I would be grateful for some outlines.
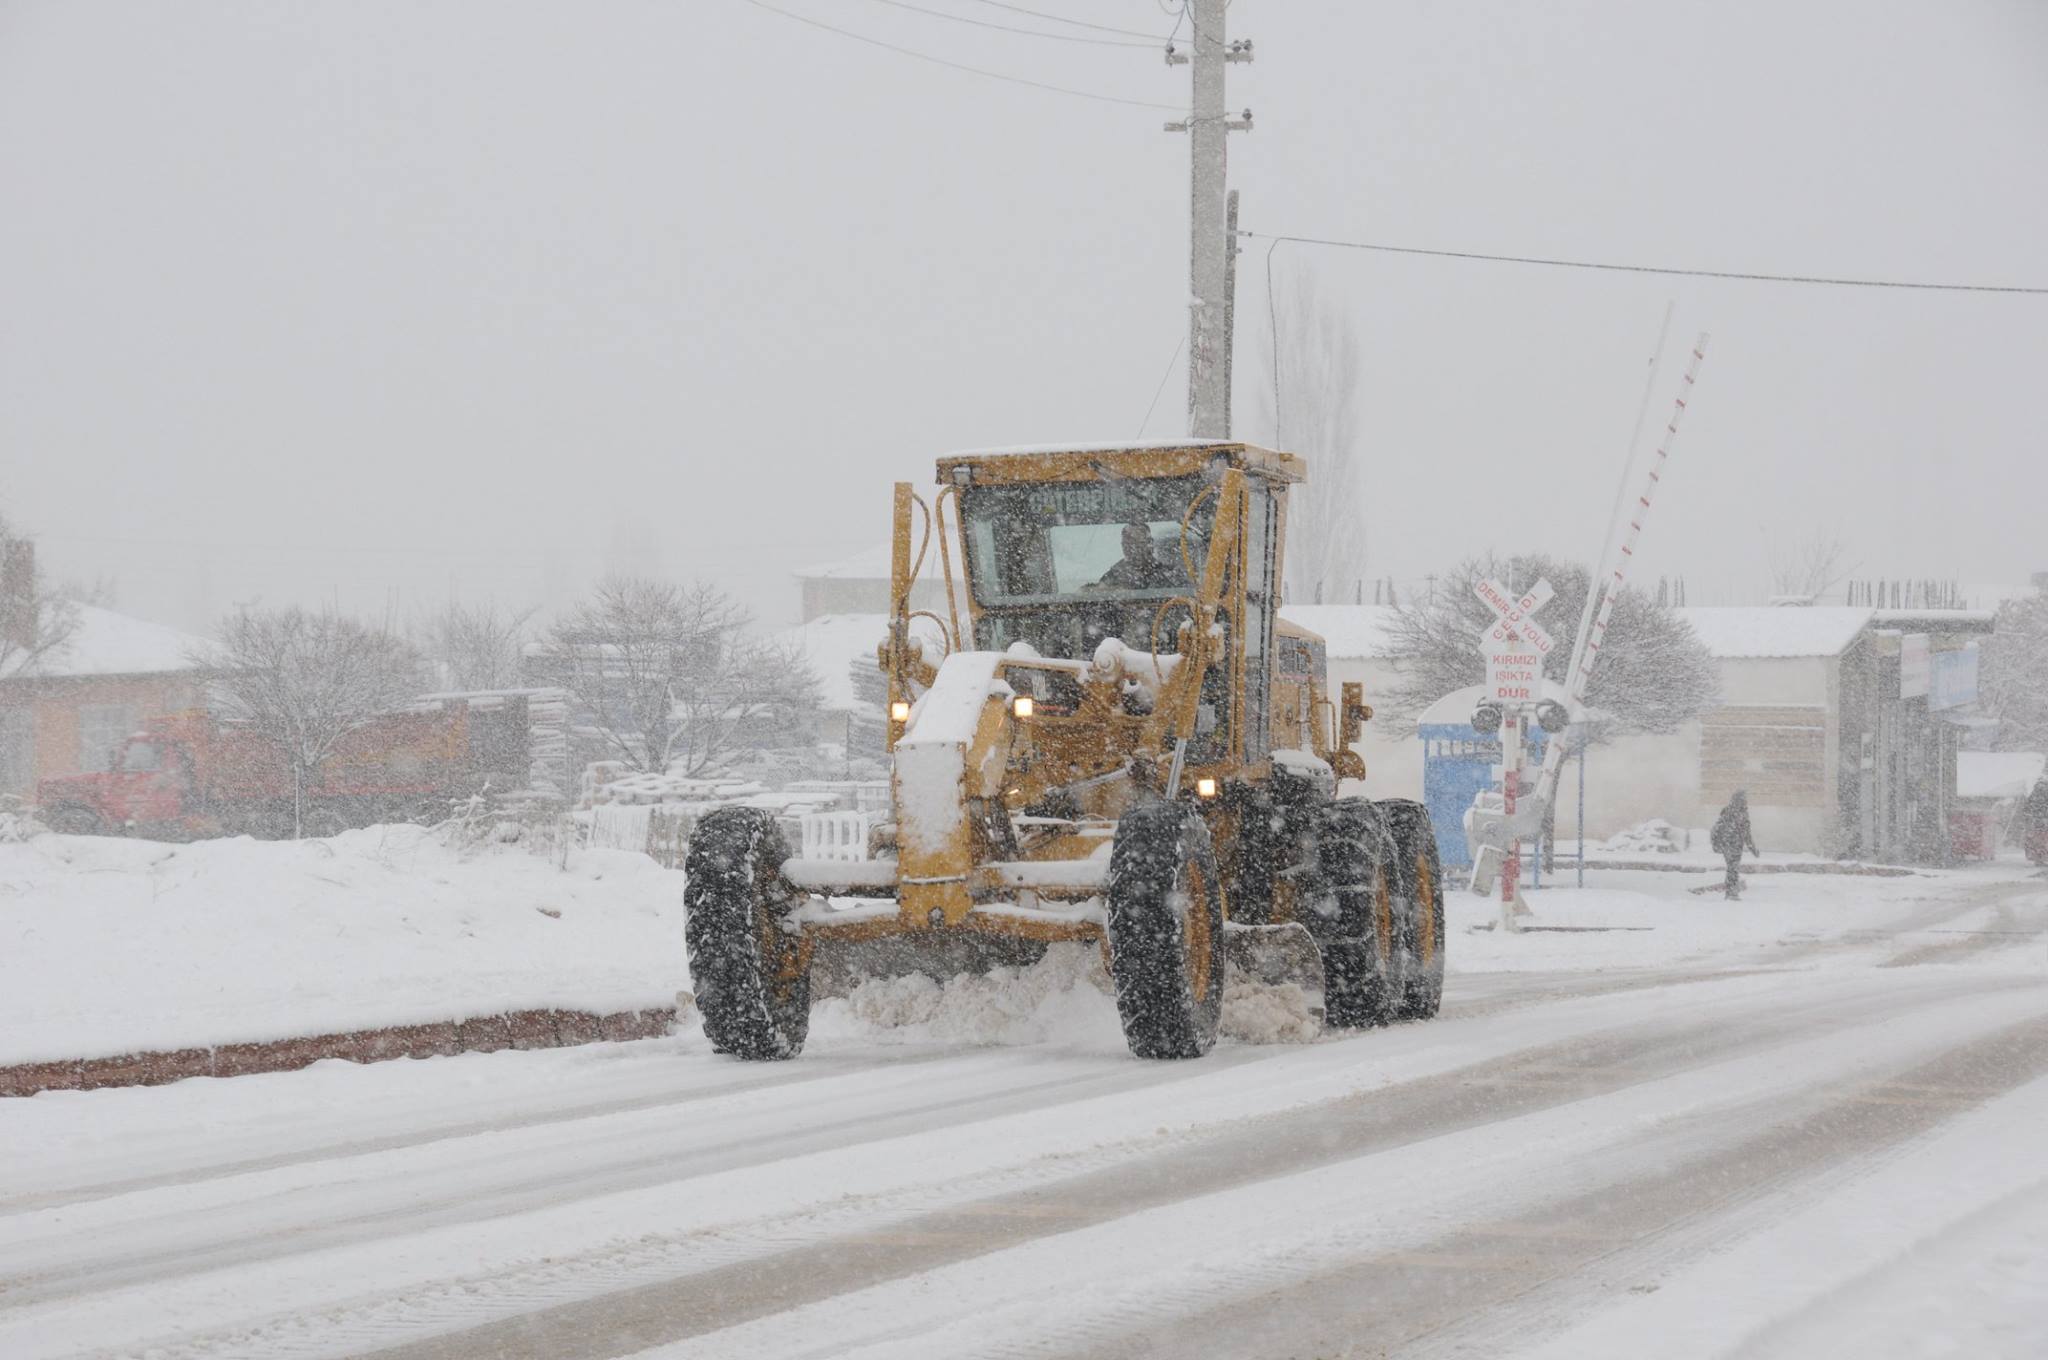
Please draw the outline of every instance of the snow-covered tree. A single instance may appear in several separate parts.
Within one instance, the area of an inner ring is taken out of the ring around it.
[[[429,620],[423,630],[425,651],[441,672],[441,683],[450,689],[469,691],[514,688],[522,683],[522,651],[534,610],[511,611],[502,609],[494,602],[472,606],[453,601]]]
[[[2048,679],[2048,605],[2048,590],[2038,590],[2032,595],[2008,601],[1998,610],[1994,635],[1982,641],[1980,687],[1982,703],[2000,721],[1995,740],[2003,750],[2048,750]]]
[[[296,607],[265,609],[244,606],[220,623],[215,641],[195,660],[213,672],[211,691],[224,716],[244,723],[279,744],[291,772],[294,792],[294,835],[304,835],[306,791],[318,770],[347,735],[406,705],[424,691],[426,679],[421,659],[412,646],[391,633],[331,610],[309,611]]]
[[[0,517],[0,679],[33,672],[41,662],[62,652],[76,631],[80,617],[75,603],[64,593],[45,585],[36,571],[34,540],[16,532]]]
[[[1377,697],[1396,727],[1412,727],[1415,716],[1442,695],[1486,680],[1486,659],[1477,641],[1482,631],[1497,618],[1473,591],[1476,582],[1490,577],[1521,591],[1546,578],[1557,593],[1537,619],[1557,643],[1543,665],[1549,679],[1564,681],[1586,597],[1588,574],[1583,567],[1536,553],[1502,559],[1489,554],[1459,563],[1427,598],[1413,599],[1397,608],[1389,642],[1400,677]],[[1625,728],[1666,733],[1718,702],[1718,673],[1711,655],[1680,616],[1632,587],[1619,595],[1593,673],[1587,702]]]
[[[1255,385],[1276,446],[1308,460],[1309,485],[1290,498],[1285,570],[1286,599],[1293,603],[1347,602],[1366,569],[1358,395],[1361,360],[1356,331],[1349,316],[1334,305],[1308,266],[1295,264],[1280,271],[1271,302],[1271,325],[1263,341],[1265,367]]]
[[[715,587],[702,583],[681,587],[645,578],[613,576],[553,627],[547,649],[554,679],[572,693],[610,756],[637,770],[699,775],[740,750],[778,745],[798,719],[818,705],[818,681],[800,654],[752,637],[748,611]]]
[[[1766,556],[1773,599],[1815,601],[1843,582],[1854,568],[1847,561],[1847,549],[1840,537],[1824,529],[1813,528],[1793,531],[1774,536],[1767,541]]]

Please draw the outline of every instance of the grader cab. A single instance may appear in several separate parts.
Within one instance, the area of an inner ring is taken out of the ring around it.
[[[1321,640],[1276,618],[1289,491],[1306,480],[1302,459],[1238,442],[1192,442],[1171,447],[1045,449],[950,456],[939,461],[936,496],[895,487],[892,620],[877,658],[887,680],[893,816],[876,830],[865,861],[792,859],[777,823],[761,809],[718,808],[700,822],[687,859],[686,941],[704,1027],[716,1047],[749,1060],[795,1057],[804,1042],[814,976],[915,969],[939,974],[1028,958],[1054,941],[1080,941],[1103,947],[1127,1044],[1142,1058],[1203,1055],[1217,1034],[1228,968],[1321,991],[1326,1025],[1348,1029],[1435,1015],[1443,986],[1443,903],[1433,834],[1421,804],[1339,795],[1340,781],[1366,773],[1351,745],[1370,713],[1356,684],[1331,698]],[[912,584],[929,571],[944,581],[945,614],[911,609]]]

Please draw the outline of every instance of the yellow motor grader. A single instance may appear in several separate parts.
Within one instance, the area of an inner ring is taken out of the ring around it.
[[[806,1038],[814,967],[935,972],[1024,959],[1053,941],[1097,942],[1104,949],[1127,1044],[1141,1058],[1195,1057],[1209,1051],[1219,1027],[1227,960],[1265,980],[1320,986],[1326,1024],[1347,1030],[1436,1014],[1444,978],[1443,898],[1434,835],[1420,803],[1338,796],[1340,780],[1366,774],[1352,745],[1370,712],[1356,683],[1331,698],[1322,640],[1276,617],[1289,491],[1306,480],[1301,458],[1238,442],[1189,441],[1168,446],[1047,448],[952,455],[937,462],[939,490],[929,500],[898,483],[894,499],[892,618],[877,660],[886,676],[894,815],[873,829],[865,858],[793,858],[774,816],[758,808],[720,807],[699,822],[687,856],[686,941],[702,1022],[715,1047],[747,1060],[795,1057]],[[913,585],[935,562],[946,611],[912,609]]]

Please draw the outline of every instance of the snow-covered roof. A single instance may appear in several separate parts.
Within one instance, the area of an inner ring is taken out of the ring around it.
[[[1390,655],[1389,647],[1397,610],[1387,605],[1296,604],[1283,606],[1279,612],[1282,619],[1319,635],[1325,640],[1329,657],[1345,659],[1372,659]]]
[[[1957,753],[1956,797],[1962,798],[1997,799],[2025,797],[2048,768],[2048,755],[2038,752],[2000,752],[1962,751]]]
[[[192,658],[206,646],[204,639],[170,627],[95,606],[80,605],[77,628],[61,652],[45,657],[35,669],[36,674],[52,676],[123,675],[161,673],[200,669]]]
[[[1754,658],[1832,657],[1840,655],[1873,620],[1873,609],[1832,606],[1794,607],[1685,607],[1673,611],[1689,624],[1712,655],[1721,659]]]

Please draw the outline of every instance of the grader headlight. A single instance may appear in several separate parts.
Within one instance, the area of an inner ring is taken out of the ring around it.
[[[1216,797],[1218,793],[1218,781],[1213,777],[1199,777],[1196,781],[1196,792],[1199,799],[1211,799]]]
[[[1029,695],[1017,695],[1013,701],[1013,714],[1020,719],[1027,719],[1032,717],[1035,709],[1035,702],[1033,697]]]
[[[890,704],[889,712],[891,721],[899,724],[908,722],[911,711],[911,705],[908,701],[898,700]]]

